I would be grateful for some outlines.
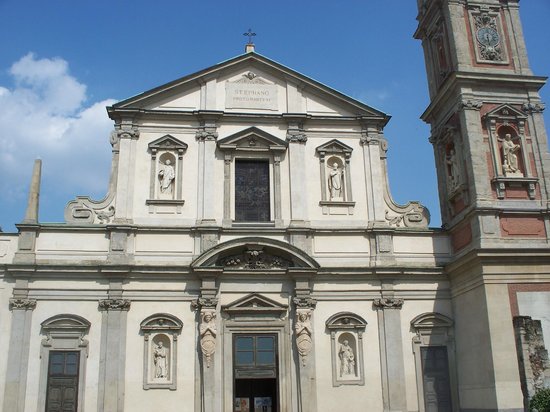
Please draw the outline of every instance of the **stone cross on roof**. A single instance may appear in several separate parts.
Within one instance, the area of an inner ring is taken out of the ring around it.
[[[242,34],[245,36],[248,36],[248,44],[253,44],[252,39],[253,36],[256,36],[256,33],[252,32],[253,31],[249,28],[248,32]]]

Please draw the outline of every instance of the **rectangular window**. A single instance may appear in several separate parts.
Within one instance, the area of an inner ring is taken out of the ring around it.
[[[269,162],[260,160],[235,160],[235,220],[239,222],[266,222],[270,221],[270,190],[269,167]]]
[[[78,384],[80,351],[50,351],[49,356],[47,389],[46,412],[77,412]]]

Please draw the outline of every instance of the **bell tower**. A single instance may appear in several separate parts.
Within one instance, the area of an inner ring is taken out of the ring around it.
[[[544,107],[537,91],[546,83],[546,78],[533,75],[529,67],[519,14],[519,0],[418,0],[419,12],[419,25],[414,37],[422,40],[427,70],[431,103],[422,116],[423,120],[431,125],[431,136],[436,162],[443,224],[451,233],[454,253],[470,248],[510,245],[512,239],[530,238],[529,243],[540,242],[540,246],[547,245],[548,209],[550,190],[550,165],[547,147],[547,137],[542,114]]]
[[[519,0],[418,0],[418,28],[413,36],[422,41],[429,85],[430,103],[421,118],[431,125],[431,136],[436,164],[443,227],[449,235],[454,260],[445,267],[451,286],[456,344],[458,395],[461,410],[523,410],[524,404],[512,321],[514,316],[513,285],[534,284],[550,287],[549,209],[550,189],[550,159],[542,113],[544,109],[538,91],[546,83],[546,78],[533,75],[529,65],[519,14]]]

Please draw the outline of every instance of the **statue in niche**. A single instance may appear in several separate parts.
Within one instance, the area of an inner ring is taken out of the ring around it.
[[[205,359],[207,367],[210,367],[212,357],[215,351],[216,339],[217,331],[215,321],[216,314],[212,311],[203,311],[201,314],[201,322],[199,327],[200,337],[200,341],[201,349]]]
[[[351,375],[355,376],[355,356],[352,348],[349,344],[349,340],[344,340],[339,348],[338,354],[340,361],[340,377],[347,375]]]
[[[459,160],[454,148],[450,150],[446,160],[447,165],[449,165],[449,169],[448,178],[449,188],[452,193],[456,188],[460,186],[462,180],[459,164]]]
[[[158,175],[160,182],[160,190],[161,194],[172,195],[173,183],[175,176],[175,172],[174,168],[171,164],[170,159],[166,159],[160,170]]]
[[[328,180],[328,184],[330,195],[330,200],[338,200],[342,199],[343,191],[343,170],[339,168],[338,162],[334,162],[330,170]]]
[[[159,341],[154,349],[153,353],[155,369],[155,378],[160,379],[164,379],[168,378],[168,349],[164,345],[162,341]]]
[[[302,359],[302,363],[305,365],[307,356],[311,349],[313,344],[311,336],[312,336],[311,314],[310,311],[302,311],[297,314],[297,318],[295,326],[296,339],[296,343],[298,351]]]
[[[502,141],[503,159],[504,157],[503,169],[506,175],[517,175],[521,173],[518,162],[517,153],[520,149],[520,145],[513,142],[511,134],[507,133]]]

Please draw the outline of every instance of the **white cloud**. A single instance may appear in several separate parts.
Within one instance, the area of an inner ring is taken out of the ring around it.
[[[4,200],[16,203],[25,198],[34,159],[40,157],[43,161],[43,180],[48,180],[57,193],[87,194],[104,192],[107,187],[110,159],[110,146],[107,139],[113,124],[106,114],[105,107],[112,104],[115,100],[106,100],[95,103],[87,103],[86,86],[70,74],[68,62],[60,58],[40,59],[30,52],[13,64],[8,73],[13,77],[13,86],[0,85],[0,177],[0,191]]]

